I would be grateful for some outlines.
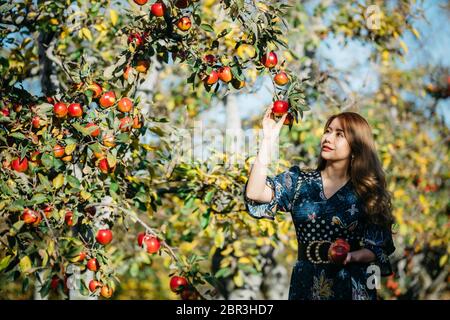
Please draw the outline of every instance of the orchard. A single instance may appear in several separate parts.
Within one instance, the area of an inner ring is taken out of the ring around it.
[[[2,54],[0,58],[0,288],[0,298],[49,299],[93,298],[106,299],[154,299],[283,298],[266,288],[276,267],[286,271],[296,258],[295,231],[287,214],[278,213],[275,221],[253,220],[246,211],[241,194],[254,157],[243,152],[235,154],[241,160],[229,165],[230,153],[214,150],[202,159],[187,156],[179,142],[198,121],[223,133],[227,129],[260,129],[262,100],[255,96],[265,89],[275,119],[287,114],[280,140],[283,153],[278,170],[289,167],[288,158],[310,167],[315,163],[322,122],[326,115],[350,108],[367,115],[373,125],[394,201],[394,211],[398,224],[395,278],[384,279],[383,299],[441,297],[448,293],[442,283],[448,282],[448,183],[445,179],[448,156],[448,127],[436,107],[449,97],[448,69],[441,66],[420,66],[402,71],[395,63],[408,57],[408,48],[403,39],[406,35],[420,38],[420,33],[406,17],[418,12],[405,1],[395,1],[395,6],[378,5],[383,13],[379,28],[367,28],[367,1],[349,1],[344,4],[304,5],[294,1],[189,0],[77,1],[1,1],[0,8]],[[326,64],[320,53],[328,39],[351,41],[367,46],[378,76],[378,85],[371,94],[350,91],[344,72]],[[347,247],[342,243],[333,250],[333,258],[340,262]],[[237,102],[254,95],[252,103]]]

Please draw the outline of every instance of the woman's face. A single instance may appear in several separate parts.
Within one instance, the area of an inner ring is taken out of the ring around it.
[[[336,161],[343,160],[350,158],[351,154],[351,149],[349,144],[344,134],[344,132],[339,119],[335,118],[329,125],[322,137],[321,142],[321,155],[324,160]]]

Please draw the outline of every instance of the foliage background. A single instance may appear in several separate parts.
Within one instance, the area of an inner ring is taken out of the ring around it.
[[[217,277],[217,293],[211,298],[235,298],[286,299],[291,268],[296,258],[295,233],[289,215],[279,214],[275,222],[254,220],[244,210],[242,192],[256,148],[254,131],[245,131],[250,142],[244,152],[224,156],[220,151],[190,156],[181,153],[180,137],[200,123],[206,128],[213,128],[223,135],[227,130],[259,129],[263,110],[281,90],[273,85],[269,72],[251,68],[245,70],[246,88],[238,90],[221,85],[216,93],[207,92],[203,85],[186,83],[192,73],[192,65],[178,60],[163,63],[169,46],[161,46],[155,55],[143,57],[152,61],[149,73],[129,85],[106,78],[104,70],[118,61],[123,50],[127,50],[127,31],[143,28],[136,16],[145,10],[125,1],[66,1],[71,5],[49,6],[42,0],[41,13],[33,26],[20,25],[15,32],[2,27],[2,79],[2,98],[13,93],[10,84],[21,83],[24,90],[41,97],[51,94],[54,89],[68,99],[78,93],[71,85],[80,79],[69,79],[77,74],[92,80],[101,78],[103,87],[119,88],[138,97],[135,101],[146,120],[128,149],[119,149],[114,155],[124,168],[111,180],[95,174],[84,175],[82,181],[103,191],[86,202],[95,202],[108,194],[121,206],[132,211],[156,231],[177,254],[184,267],[175,268],[169,250],[150,256],[136,245],[136,236],[144,227],[122,212],[114,210],[114,242],[101,252],[108,258],[99,276],[115,284],[114,299],[177,299],[168,286],[169,274],[175,270],[206,279],[213,275]],[[310,78],[304,84],[306,105],[310,108],[292,129],[284,128],[280,141],[280,161],[271,169],[274,175],[294,164],[315,167],[322,126],[329,115],[345,110],[357,111],[369,120],[376,138],[377,146],[393,197],[394,213],[398,223],[395,241],[397,249],[392,258],[396,275],[384,280],[380,295],[384,299],[449,299],[449,293],[449,171],[449,67],[448,63],[450,6],[448,1],[375,1],[382,11],[381,29],[368,31],[363,13],[371,2],[285,1],[294,7],[283,15],[287,25],[277,37],[289,45],[289,51],[269,42],[268,47],[276,51],[287,72],[300,78]],[[10,197],[3,191],[0,221],[2,234],[0,297],[4,299],[34,299],[35,272],[11,263],[11,247],[6,241],[11,229],[7,207]],[[223,13],[219,1],[199,1],[199,16],[218,34],[222,29],[231,28],[217,49],[222,64],[227,64],[233,55],[252,60],[255,48],[235,45],[243,38],[241,23],[232,21],[232,12]],[[204,53],[213,33],[195,29],[189,42],[196,51]],[[43,42],[53,46],[52,72],[43,72],[42,67],[49,61],[40,57]],[[64,277],[64,263],[56,258],[46,277]],[[88,230],[95,224],[81,210],[76,214]],[[9,186],[18,181],[2,168],[2,183]],[[76,199],[60,195],[59,209],[63,211]],[[33,236],[36,250],[44,248],[49,238]],[[50,298],[64,298],[63,285],[55,292],[50,292]],[[21,247],[17,262],[32,253]],[[271,3],[260,1],[257,7],[263,13]],[[50,137],[38,147],[55,144]],[[239,162],[230,165],[226,161],[234,156]],[[42,265],[38,254],[32,266]],[[61,236],[68,235],[72,231],[62,228]],[[63,224],[63,213],[59,213],[59,220]],[[78,70],[73,75],[65,70]],[[2,161],[8,157],[3,151]]]

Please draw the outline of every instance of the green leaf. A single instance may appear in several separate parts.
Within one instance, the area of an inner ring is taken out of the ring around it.
[[[39,204],[43,203],[47,201],[47,197],[46,195],[41,193],[34,194],[31,200],[31,204]]]
[[[98,153],[102,152],[101,145],[99,143],[96,143],[89,145],[89,147],[93,152]]]
[[[114,192],[117,192],[119,190],[119,186],[117,182],[112,182],[110,186],[110,190]]]
[[[85,136],[91,135],[90,134],[89,129],[87,129],[83,126],[78,123],[73,123],[72,126],[78,131]],[[96,128],[92,129],[95,130],[95,129]]]
[[[70,175],[68,176],[67,177],[67,181],[71,187],[76,188],[80,188],[80,181],[75,177]]]
[[[47,280],[49,281],[45,281],[40,290],[41,297],[47,297],[50,291],[51,285],[52,280]]]
[[[7,256],[5,256],[0,262],[0,271],[1,271],[7,268],[11,260],[11,258],[14,256],[9,255]]]
[[[57,189],[58,189],[62,187],[64,183],[64,175],[61,173],[60,173],[53,179],[52,183],[54,188]]]
[[[208,32],[214,32],[214,29],[208,24],[203,23],[200,25],[200,29],[201,28],[204,30]]]
[[[1,190],[3,194],[11,196],[12,194],[13,196],[13,192],[5,183],[1,183],[0,186],[0,190]]]
[[[15,133],[11,133],[9,136],[14,138],[22,140],[26,139],[26,136],[23,134],[19,132],[13,132]]]
[[[117,135],[116,139],[118,143],[127,143],[129,142],[131,137],[130,136],[128,133],[122,133],[118,135]]]
[[[17,199],[19,200],[15,200],[8,208],[8,211],[15,212],[20,212],[24,210],[25,204],[25,200],[23,199]]]
[[[80,289],[80,293],[84,296],[88,296],[89,294],[88,288],[87,287],[85,283],[83,282],[85,281],[80,281],[82,284],[79,289]]]
[[[205,202],[206,204],[210,204],[210,203],[212,199],[214,194],[215,194],[216,190],[212,190],[208,192],[205,197]]]
[[[131,276],[133,277],[137,277],[139,274],[139,265],[137,263],[133,263],[131,266],[129,271]]]
[[[41,116],[42,117],[46,115],[48,113],[53,109],[53,105],[48,103],[43,103],[39,105],[35,108],[37,115]]]
[[[201,228],[204,229],[208,226],[210,219],[211,210],[209,207],[206,212],[202,215],[200,223],[201,224]]]
[[[45,189],[49,190],[51,187],[50,183],[47,177],[43,175],[40,173],[38,173],[38,177],[40,181],[41,185],[43,185]]]
[[[231,275],[232,273],[231,269],[228,267],[224,267],[226,268],[222,268],[216,272],[215,277],[217,278],[221,278],[219,277],[225,278]]]
[[[50,155],[45,153],[45,154],[42,155],[41,160],[42,164],[48,169],[52,168],[53,166],[53,159]]]

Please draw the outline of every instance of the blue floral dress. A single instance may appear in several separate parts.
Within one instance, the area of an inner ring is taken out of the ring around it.
[[[379,276],[386,276],[392,274],[392,269],[388,258],[395,250],[391,232],[377,225],[366,223],[363,217],[363,207],[350,181],[342,187],[329,198],[325,198],[322,178],[319,170],[302,170],[297,166],[293,166],[288,170],[274,177],[267,177],[267,183],[274,191],[273,200],[269,203],[260,203],[249,199],[244,195],[245,204],[250,215],[255,218],[264,218],[273,219],[277,210],[291,213],[295,228],[298,242],[301,245],[320,240],[333,241],[340,237],[351,243],[358,243],[359,247],[371,250],[376,255],[376,261],[369,263],[350,263],[344,266],[335,264],[315,264],[306,259],[299,258],[295,264],[292,272],[289,293],[289,300],[305,299],[310,300],[376,300],[380,281]]]

